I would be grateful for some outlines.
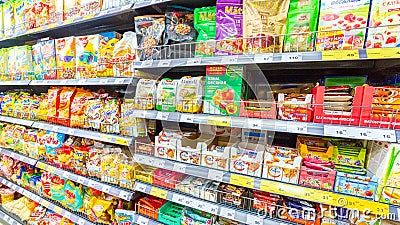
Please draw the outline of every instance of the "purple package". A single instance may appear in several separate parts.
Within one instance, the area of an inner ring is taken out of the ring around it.
[[[240,0],[218,0],[216,7],[216,41],[217,39],[216,48],[216,55],[233,55],[242,54],[243,52],[242,26],[243,22],[243,6]]]

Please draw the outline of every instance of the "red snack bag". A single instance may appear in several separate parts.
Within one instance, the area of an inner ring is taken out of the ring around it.
[[[58,116],[58,123],[63,125],[65,126],[69,126],[70,124],[70,115],[71,117],[70,109],[71,103],[73,100],[76,92],[76,88],[74,87],[64,87],[60,93],[59,101]]]

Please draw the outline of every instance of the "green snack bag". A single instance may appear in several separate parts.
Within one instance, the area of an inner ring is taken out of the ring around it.
[[[201,42],[196,44],[196,49],[195,56],[203,56],[201,57],[209,56],[213,56],[215,48],[216,30],[216,6],[208,7],[196,8],[194,12],[194,26],[198,33],[197,42]]]
[[[319,0],[291,0],[288,15],[287,22],[287,26],[286,33],[284,41],[284,52],[299,51],[313,51],[314,46],[315,32],[317,30],[317,26],[319,9]]]

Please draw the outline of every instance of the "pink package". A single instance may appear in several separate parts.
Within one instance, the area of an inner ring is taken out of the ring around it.
[[[334,170],[327,170],[327,171],[311,169],[311,168],[302,165],[300,173],[299,184],[304,186],[311,187],[328,190],[333,190],[336,176],[336,171]]]
[[[171,171],[158,168],[160,169],[155,170],[153,174],[153,184],[172,189],[175,189],[175,186],[181,182],[186,176],[186,175],[173,171]]]
[[[243,5],[241,0],[218,0],[216,7],[216,41],[217,39],[216,47],[216,55],[233,55],[242,54],[243,52],[242,26],[243,22]]]

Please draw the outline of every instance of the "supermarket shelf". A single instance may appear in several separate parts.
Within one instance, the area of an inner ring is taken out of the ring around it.
[[[78,175],[65,170],[61,169],[58,168],[39,161],[38,163],[37,161],[36,167],[50,172],[66,178],[73,181],[81,184],[101,191],[106,193],[123,199],[127,201],[131,200],[132,196],[135,192],[122,189],[122,188],[115,185],[112,185],[96,181],[92,179],[88,178],[84,176]]]
[[[0,205],[0,220],[5,222],[6,223],[10,225],[25,225],[18,217],[10,213],[2,207]]]
[[[28,80],[15,80],[11,81],[0,81],[0,85],[5,86],[17,86],[19,85],[24,86],[29,84],[31,82]]]
[[[280,225],[285,224],[281,220],[271,219],[267,218],[267,219],[260,218],[255,214],[248,211],[240,210],[235,208],[204,200],[178,192],[169,190],[151,185],[137,180],[135,182],[135,190],[151,195],[165,199],[170,201],[197,209],[240,222],[247,224],[255,225],[259,225],[263,224],[268,225]],[[291,224],[288,221],[287,224]]]
[[[0,148],[0,154],[2,154],[18,160],[26,163],[30,165],[35,166],[37,162],[37,160],[23,155],[15,152],[14,151],[2,148]]]
[[[103,78],[83,79],[63,80],[36,80],[30,81],[29,85],[33,86],[37,86],[42,85],[42,86],[47,85],[55,86],[57,85],[74,86],[85,85],[83,86],[94,85],[127,85],[131,83],[133,79],[134,78],[123,78],[111,77],[109,78]]]
[[[0,121],[15,124],[26,126],[32,126],[34,122],[29,120],[20,119],[11,117],[1,116],[0,114]]]
[[[135,110],[134,115],[139,118],[154,119],[166,121],[191,123],[198,124],[206,124],[223,126],[273,131],[313,135],[338,137],[358,139],[394,142],[400,142],[400,130],[383,129],[377,128],[361,127],[342,125],[336,125],[317,123],[311,123],[266,119],[262,119],[241,117],[223,116],[203,114],[194,114],[175,112],[163,112],[152,110]]]
[[[12,189],[29,198],[37,202],[43,206],[63,216],[80,225],[94,225],[93,223],[59,206],[29,191],[16,184],[5,179],[0,177],[0,183],[1,183]]]
[[[134,218],[133,217],[135,224],[142,225],[161,225],[163,224],[159,222],[150,218],[143,216],[137,213],[135,213]]]
[[[347,208],[356,208],[360,210],[371,210],[371,213],[387,216],[389,212],[392,213],[392,219],[400,222],[400,208],[395,206],[377,202],[353,196],[345,195],[317,189],[309,188],[293,184],[285,183],[254,177],[232,173],[225,171],[218,170],[179,162],[136,153],[134,158],[136,162],[143,164],[178,172],[185,174],[207,179],[223,182],[254,189],[260,190],[285,196],[293,197],[335,206]],[[135,187],[135,190],[142,191]]]

